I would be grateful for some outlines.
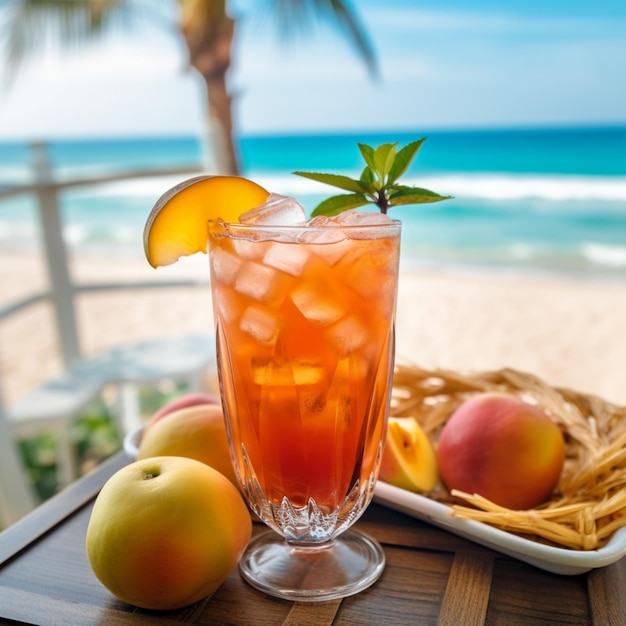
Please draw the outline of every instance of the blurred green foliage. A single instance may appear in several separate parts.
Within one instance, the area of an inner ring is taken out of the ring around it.
[[[74,453],[74,474],[80,476],[86,474],[111,455],[122,448],[123,433],[119,432],[118,423],[115,417],[115,401],[108,400],[103,396],[86,406],[83,414],[72,423],[70,432]],[[41,503],[59,491],[57,476],[57,468],[59,451],[54,437],[50,433],[19,441],[20,450],[28,471],[29,478]],[[155,411],[166,403],[184,393],[187,387],[167,381],[156,387],[147,385],[138,387],[140,409],[142,419],[146,419]]]

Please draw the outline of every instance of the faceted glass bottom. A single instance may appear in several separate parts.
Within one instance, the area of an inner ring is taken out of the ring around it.
[[[384,551],[378,542],[363,533],[352,529],[325,543],[309,545],[290,543],[273,531],[264,532],[252,539],[240,561],[239,567],[242,577],[252,586],[270,595],[294,601],[321,601],[341,598],[359,593],[373,584],[382,574],[385,564]]]

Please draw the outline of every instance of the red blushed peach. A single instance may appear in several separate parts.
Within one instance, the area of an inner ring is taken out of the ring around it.
[[[212,467],[224,475],[236,486],[239,484],[231,461],[226,428],[221,405],[213,404],[194,405],[188,406],[168,414],[154,424],[152,428],[144,433],[139,446],[137,460],[160,456],[174,456],[191,458],[202,462]]]
[[[512,509],[520,510],[532,508],[549,499],[557,484],[562,471],[565,455],[565,443],[559,427],[538,408],[510,395],[485,393],[468,400],[458,408],[445,425],[440,435],[437,453],[440,476],[447,488],[480,495],[499,505]]]
[[[180,409],[195,406],[206,404],[221,404],[220,398],[215,395],[202,392],[195,392],[186,394],[175,399],[169,402],[152,414],[146,423],[144,430],[144,434],[151,429],[153,425],[167,415]]]

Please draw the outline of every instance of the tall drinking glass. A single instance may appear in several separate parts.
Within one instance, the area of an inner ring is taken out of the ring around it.
[[[233,463],[243,492],[251,508],[271,530],[254,537],[240,563],[240,574],[253,586],[272,595],[293,600],[325,600],[355,594],[375,582],[384,570],[385,556],[377,541],[351,528],[372,499],[384,438],[393,376],[395,315],[401,226],[399,222],[372,225],[321,227],[261,226],[209,222],[209,255],[217,341],[218,373]]]

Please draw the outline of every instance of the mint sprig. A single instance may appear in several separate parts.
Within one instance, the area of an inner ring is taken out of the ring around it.
[[[427,189],[398,184],[398,179],[406,172],[426,138],[422,138],[397,150],[398,142],[383,144],[375,148],[359,142],[358,147],[366,163],[359,179],[353,179],[347,176],[328,173],[307,172],[297,171],[294,174],[342,189],[351,193],[332,196],[321,202],[312,213],[312,217],[319,215],[334,216],[344,211],[372,204],[376,204],[382,213],[386,213],[391,206],[430,203],[450,199],[452,196],[443,196]]]

